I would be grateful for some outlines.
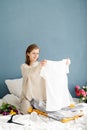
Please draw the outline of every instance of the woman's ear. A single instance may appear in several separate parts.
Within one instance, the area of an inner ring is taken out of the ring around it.
[[[26,55],[29,56],[31,55],[27,52]]]

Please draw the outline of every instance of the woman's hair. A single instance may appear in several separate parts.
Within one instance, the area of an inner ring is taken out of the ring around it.
[[[29,65],[30,65],[30,59],[28,55],[27,54],[28,53],[29,53],[34,49],[41,49],[34,43],[30,45],[29,45],[26,50],[26,57],[25,63]]]

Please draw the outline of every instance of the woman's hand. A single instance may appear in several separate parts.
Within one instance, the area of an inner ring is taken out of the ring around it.
[[[68,58],[67,57],[66,64],[66,65],[70,65],[71,64],[71,60]]]
[[[42,60],[40,63],[42,67],[46,65],[47,61],[48,60]]]

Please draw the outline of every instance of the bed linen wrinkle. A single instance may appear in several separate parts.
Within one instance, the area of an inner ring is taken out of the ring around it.
[[[79,118],[76,120],[65,123],[62,123],[58,121],[56,121],[50,118],[47,118],[43,116],[39,115],[39,116],[37,115],[36,121],[32,121],[30,117],[32,116],[28,114],[25,115],[17,115],[14,117],[14,121],[17,122],[25,124],[23,125],[25,126],[20,126],[15,124],[11,124],[7,123],[7,120],[12,116],[8,115],[10,116],[0,116],[0,130],[6,130],[4,129],[9,130],[18,130],[16,129],[23,130],[49,130],[47,129],[54,130],[58,130],[56,129],[63,130],[78,130],[76,129],[81,130],[87,130],[87,115],[83,116],[84,117]]]

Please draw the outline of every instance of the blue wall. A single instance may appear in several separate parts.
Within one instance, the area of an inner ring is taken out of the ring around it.
[[[69,79],[69,89],[73,96],[75,96],[75,92],[74,91],[75,85],[79,84],[80,85],[87,85],[87,53],[86,55],[87,49],[87,0],[0,0],[0,97],[4,96],[8,91],[6,86],[4,82],[6,78],[7,79],[12,78],[17,78],[21,77],[20,65],[24,62],[25,58],[25,51],[27,47],[29,44],[34,42],[38,44],[40,46],[41,50],[40,55],[40,59],[60,60],[67,57],[70,57],[72,63],[70,67],[70,74],[68,75]]]

